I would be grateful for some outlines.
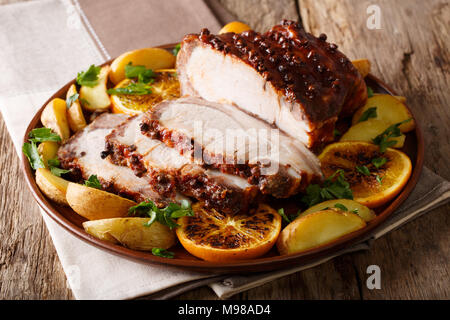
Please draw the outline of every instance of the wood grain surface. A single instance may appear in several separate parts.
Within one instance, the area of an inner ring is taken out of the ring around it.
[[[449,80],[450,6],[446,0],[421,1],[417,0],[382,1],[350,0],[335,1],[331,0],[219,0],[238,19],[248,23],[257,30],[263,30],[284,18],[301,19],[306,29],[317,35],[323,32],[351,58],[369,58],[372,63],[372,72],[407,97],[424,130],[426,145],[425,165],[444,177],[450,180],[450,167],[447,162],[450,155],[450,108]],[[237,295],[233,299],[450,299],[449,255],[449,218],[450,204],[434,210],[376,241],[370,251],[348,254],[314,268],[289,276]],[[0,299],[74,299],[67,286],[65,276],[38,209],[25,184],[16,154],[2,118],[0,128]],[[381,290],[370,290],[366,288],[367,266],[377,264],[381,269]],[[381,14],[381,29],[371,30],[365,25],[369,15],[366,10],[372,3],[379,6]],[[180,295],[175,299],[216,299],[215,295],[209,288],[203,287]],[[0,4],[18,2],[23,0],[0,0]]]

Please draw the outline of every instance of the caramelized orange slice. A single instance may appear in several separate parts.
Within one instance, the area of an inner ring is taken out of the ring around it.
[[[146,111],[156,104],[164,100],[177,99],[180,95],[180,86],[174,69],[164,69],[156,72],[156,76],[153,83],[149,84],[151,87],[151,94],[139,95],[112,95],[110,96],[113,113],[123,113],[131,115],[135,115]],[[130,79],[124,79],[114,88],[120,88],[125,87],[134,81]]]
[[[203,203],[197,203],[192,207],[195,213],[195,217],[181,217],[177,223],[181,226],[175,229],[179,240],[185,249],[193,255],[204,260],[216,262],[221,262],[255,258],[263,255],[272,248],[276,241],[281,229],[281,216],[272,208],[264,204],[260,204],[258,208],[250,210],[249,215],[240,215],[230,216],[224,215],[213,209],[206,209]]]
[[[345,177],[353,192],[354,200],[370,208],[378,207],[393,199],[403,188],[411,175],[412,165],[408,156],[402,152],[394,149],[388,148],[385,153],[380,153],[377,145],[364,142],[339,142],[328,145],[320,155],[319,158],[324,176],[329,177],[339,169],[343,170]]]

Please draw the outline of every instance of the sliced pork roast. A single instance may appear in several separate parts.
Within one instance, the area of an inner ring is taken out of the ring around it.
[[[141,132],[150,137],[161,140],[170,147],[198,162],[208,167],[245,178],[250,183],[257,186],[263,194],[268,194],[281,198],[285,198],[304,190],[308,184],[321,179],[322,175],[317,157],[300,142],[272,127],[267,123],[244,112],[232,105],[216,103],[193,97],[188,97],[175,100],[165,101],[157,105],[145,114],[141,126]]]
[[[92,175],[96,175],[105,190],[115,193],[138,202],[149,199],[162,206],[183,198],[178,195],[174,194],[169,197],[163,197],[152,189],[149,178],[143,177],[137,177],[132,170],[127,167],[115,165],[106,159],[102,159],[101,153],[105,146],[105,136],[109,134],[113,128],[127,119],[127,115],[106,113],[99,116],[90,124],[85,128],[74,135],[64,144],[60,148],[58,152],[58,157],[61,162],[62,167],[66,169],[72,169],[72,174],[76,180],[86,180]]]
[[[205,202],[207,206],[215,208],[222,212],[233,214],[246,211],[251,203],[255,201],[259,193],[257,188],[249,183],[243,178],[211,169],[206,169],[195,163],[189,158],[181,155],[177,150],[169,147],[159,140],[150,138],[141,134],[140,126],[143,115],[138,115],[131,118],[113,130],[106,138],[106,150],[109,160],[116,164],[130,167],[139,176],[143,176],[148,178],[155,191],[165,197],[172,197],[178,192]]]
[[[210,101],[231,103],[279,128],[311,148],[333,139],[334,125],[339,114],[348,115],[364,104],[367,98],[367,89],[362,77],[345,55],[338,51],[336,45],[328,43],[324,34],[317,38],[306,32],[297,22],[285,21],[263,34],[249,31],[240,34],[228,33],[213,36],[206,28],[199,34],[187,35],[181,43],[181,49],[177,57],[177,70],[183,95],[199,96]]]

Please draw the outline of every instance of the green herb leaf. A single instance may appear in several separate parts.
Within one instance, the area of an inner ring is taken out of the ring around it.
[[[369,108],[365,111],[364,112],[358,121],[358,123],[361,122],[366,121],[371,118],[376,118],[377,116],[377,107],[373,107]]]
[[[378,176],[380,175],[376,175],[376,181],[381,185],[382,184],[382,180],[385,178],[383,177]]]
[[[136,82],[138,83],[131,83],[126,86],[126,87],[110,89],[107,92],[112,95],[143,95],[150,94],[152,93],[151,88],[149,85],[141,82]]]
[[[177,55],[181,48],[181,44],[179,42],[174,48],[172,51],[173,55],[176,56],[177,56]]]
[[[350,212],[353,212],[351,213],[358,214],[359,210],[360,209],[356,208]]]
[[[338,203],[337,202],[334,206],[334,207],[344,211],[348,211],[348,208],[342,204]]]
[[[398,137],[402,134],[399,128],[399,126],[403,124],[404,123],[411,121],[412,120],[411,118],[395,124],[394,124],[390,126],[383,132],[372,140],[373,143],[379,146],[381,154],[382,153],[384,153],[388,147],[390,147],[396,144],[396,140],[388,140],[391,138]]]
[[[149,227],[156,221],[167,226],[171,229],[178,227],[178,224],[173,220],[185,216],[194,216],[194,212],[193,212],[189,201],[185,200],[179,204],[171,203],[164,208],[158,208],[154,202],[150,200],[147,200],[129,209],[129,215],[143,215],[152,218],[144,225]]]
[[[349,183],[345,179],[343,170],[339,169],[334,174],[327,178],[321,186],[317,184],[310,184],[306,190],[306,194],[302,196],[301,201],[309,207],[321,202],[328,200],[335,199],[353,199],[353,194]]]
[[[342,135],[342,134],[339,130],[335,129],[333,131],[333,135],[335,138]]]
[[[83,98],[79,98],[79,100],[83,105],[87,106],[91,105],[90,104],[87,100]]]
[[[157,248],[152,248],[152,253],[153,255],[165,258],[170,258],[170,259],[174,258],[175,254],[172,252],[165,250],[167,249]]]
[[[59,160],[55,158],[56,159],[51,159],[47,161],[48,166],[53,174],[59,177],[63,174],[70,172],[72,170],[68,170],[59,168],[60,164],[60,162]]]
[[[377,169],[384,165],[387,161],[387,159],[383,157],[378,157],[380,158],[373,158],[371,161],[371,162]]]
[[[66,107],[69,109],[74,102],[79,98],[79,94],[77,93],[76,93],[72,95],[66,99]]]
[[[91,175],[88,179],[87,181],[86,179],[84,185],[88,187],[94,188],[102,190],[102,187],[100,182],[97,177],[97,175]]]
[[[147,83],[148,83],[155,77],[155,73],[151,69],[147,69],[145,66],[141,65],[133,66],[131,61],[125,67],[125,73],[126,77],[131,79],[136,78],[138,79],[138,82]]]
[[[290,218],[288,218],[284,211],[284,208],[280,208],[278,211],[278,213],[285,221],[289,223],[291,222]]]
[[[370,98],[374,96],[374,93],[371,87],[367,86],[367,90],[368,98]]]
[[[36,144],[33,140],[31,143],[24,143],[22,149],[22,151],[28,159],[32,168],[36,170],[39,168],[45,168],[45,167],[44,163],[39,154],[38,149]]]
[[[88,69],[88,70],[80,72],[77,75],[77,83],[82,86],[93,87],[97,85],[98,83],[98,79],[101,68],[100,66],[96,67],[95,65],[91,65]]]
[[[57,142],[61,141],[61,137],[57,134],[52,132],[51,128],[47,128],[41,127],[43,128],[38,128],[34,129],[29,133],[29,137],[30,137],[29,141],[36,142],[52,141]]]
[[[369,169],[365,166],[356,166],[356,170],[360,173],[366,176],[370,176],[371,175]]]

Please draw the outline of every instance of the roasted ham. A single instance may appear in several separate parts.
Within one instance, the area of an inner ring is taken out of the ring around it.
[[[183,156],[175,149],[169,147],[159,140],[148,137],[142,134],[140,129],[143,115],[132,117],[114,129],[106,138],[106,149],[105,153],[110,161],[116,164],[130,167],[139,176],[148,178],[153,190],[163,197],[171,198],[178,192],[187,196],[193,197],[199,200],[205,201],[206,205],[227,213],[236,213],[246,211],[251,203],[254,202],[259,193],[257,188],[248,183],[244,178],[224,173],[217,170],[204,168],[192,161],[189,157]]]
[[[101,154],[105,146],[105,136],[109,134],[113,128],[127,119],[127,115],[104,113],[98,117],[88,126],[74,135],[64,144],[60,148],[58,152],[58,157],[61,162],[62,167],[66,169],[72,169],[72,175],[77,180],[86,180],[92,175],[96,175],[105,190],[115,193],[138,202],[149,199],[162,206],[183,198],[177,194],[173,194],[168,197],[163,197],[152,189],[149,178],[143,177],[137,177],[132,170],[127,167],[115,165],[106,159],[102,159]]]
[[[213,36],[206,28],[199,34],[187,35],[181,43],[181,49],[177,57],[177,70],[183,95],[198,96],[210,101],[219,102],[228,102],[273,125],[312,148],[332,139],[334,126],[338,115],[350,115],[367,100],[367,92],[364,80],[344,54],[337,50],[337,45],[326,42],[326,36],[322,35],[318,38],[306,32],[299,24],[292,21],[284,21],[264,34],[248,31],[240,34],[228,33]]]
[[[314,154],[298,141],[274,128],[265,122],[246,113],[231,105],[216,103],[193,97],[189,97],[162,102],[144,115],[140,130],[149,137],[161,140],[172,150],[176,149],[181,154],[208,168],[212,168],[247,179],[249,183],[257,186],[263,194],[269,194],[276,197],[285,198],[304,190],[308,184],[321,179],[320,163]]]

